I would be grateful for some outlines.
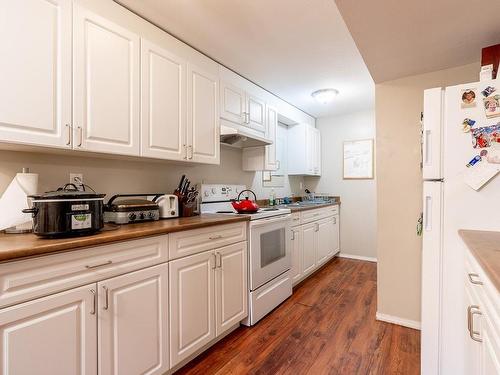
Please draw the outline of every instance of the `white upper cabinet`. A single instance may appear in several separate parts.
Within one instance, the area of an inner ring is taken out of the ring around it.
[[[205,58],[200,56],[201,64],[191,62],[188,63],[187,94],[188,98],[187,129],[187,137],[188,141],[187,150],[187,159],[193,162],[211,164],[220,164],[220,136],[218,102],[219,91],[218,84],[218,66],[213,62]]]
[[[140,69],[140,40],[138,35],[76,4],[74,11],[74,117],[73,125],[75,138],[73,144],[76,149],[108,153],[130,155],[139,155],[139,144],[140,122],[139,114],[140,94],[139,79]]]
[[[288,175],[300,175],[321,176],[321,139],[319,130],[307,124],[300,124],[289,127],[288,133]]]
[[[254,132],[256,135],[265,136],[267,131],[267,120],[266,106],[267,108],[266,98],[269,94],[259,87],[237,74],[220,65],[220,116],[222,120],[228,121],[233,125],[238,125],[243,126]]]
[[[227,120],[235,123],[242,124],[246,121],[246,94],[242,89],[232,85],[225,81],[221,80],[220,85],[220,117]]]
[[[0,141],[12,143],[57,147],[71,147],[71,43],[71,23],[72,0],[0,0],[0,43],[2,50],[0,61]]]
[[[181,160],[185,158],[187,129],[186,124],[187,109],[186,104],[186,76],[186,70],[187,64],[186,60],[169,51],[142,38],[141,46],[141,155],[150,157],[174,160]]]
[[[13,374],[62,375],[74,374],[97,375],[97,342],[96,335],[97,329],[96,306],[95,302],[96,284],[89,285],[30,301],[0,310],[0,332],[2,339],[2,357],[1,374]]]
[[[278,169],[277,152],[277,144],[278,118],[278,114],[275,108],[271,107],[267,107],[267,138],[273,141],[273,143],[265,148],[265,169],[273,171]]]
[[[247,125],[251,128],[260,132],[266,133],[267,129],[266,124],[266,102],[262,99],[255,95],[247,94]]]

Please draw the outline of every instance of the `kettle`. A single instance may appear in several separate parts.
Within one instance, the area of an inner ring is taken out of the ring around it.
[[[239,213],[254,213],[258,211],[259,207],[255,201],[257,201],[255,193],[251,190],[244,190],[239,193],[237,200],[232,200],[231,203],[234,209]],[[240,200],[241,195],[245,192],[249,192],[252,193],[254,197],[254,201],[250,200],[247,196],[245,200]]]
[[[170,218],[175,218],[179,216],[178,201],[178,197],[175,195],[171,195],[167,194],[158,197],[155,201],[159,207],[159,215],[161,219]]]

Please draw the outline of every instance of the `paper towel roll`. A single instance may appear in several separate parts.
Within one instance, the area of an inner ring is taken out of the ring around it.
[[[0,199],[0,230],[12,227],[29,222],[31,222],[31,214],[26,214],[22,213],[22,209],[29,208],[27,196],[37,192],[38,182],[38,174],[30,173],[18,173],[7,188]]]

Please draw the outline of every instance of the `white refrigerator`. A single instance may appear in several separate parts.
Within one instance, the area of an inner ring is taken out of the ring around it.
[[[421,345],[421,367],[423,375],[465,375],[467,329],[466,312],[463,307],[465,302],[464,285],[464,247],[458,234],[459,229],[500,230],[500,174],[493,178],[477,192],[465,183],[466,178],[473,168],[478,168],[479,164],[467,167],[468,163],[485,148],[474,148],[473,141],[478,133],[464,131],[464,119],[475,121],[472,130],[500,123],[500,117],[487,118],[482,93],[489,86],[497,89],[493,95],[500,94],[500,80],[492,80],[448,87],[425,90],[424,95],[423,141],[422,145],[423,185],[423,227],[422,278]],[[496,113],[489,112],[490,117]]]

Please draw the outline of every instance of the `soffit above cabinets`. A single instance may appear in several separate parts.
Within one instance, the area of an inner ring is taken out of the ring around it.
[[[244,2],[231,0],[114,0],[121,4],[217,61],[313,116],[318,117],[372,108],[374,104],[374,84],[351,36],[333,0],[275,0],[271,1],[257,0]],[[331,105],[318,104],[311,96],[312,91],[332,86],[341,93]]]
[[[479,61],[481,57],[481,48],[500,42],[500,28],[497,23],[500,12],[500,2],[496,0],[487,0],[480,2],[465,0],[427,0],[413,1],[381,0],[377,1],[369,0],[335,0],[338,7],[366,63],[375,82],[381,82],[399,78],[463,65]]]

